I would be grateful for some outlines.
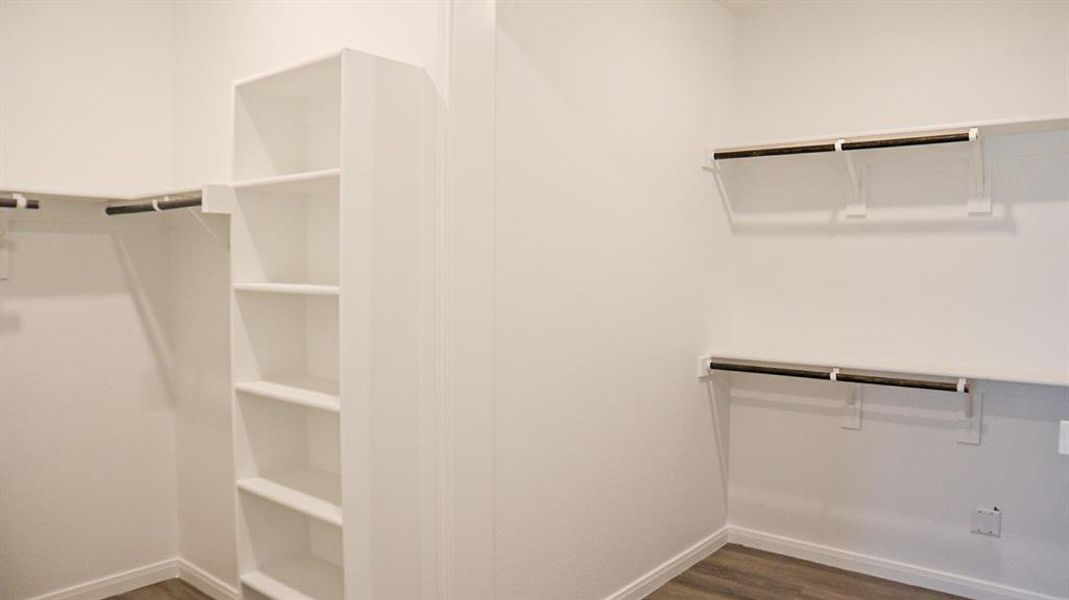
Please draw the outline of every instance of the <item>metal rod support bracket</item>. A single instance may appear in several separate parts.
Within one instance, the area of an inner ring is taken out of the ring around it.
[[[713,151],[707,151],[703,156],[703,163],[702,168],[713,173],[719,195],[728,218],[728,223],[734,223],[736,219],[731,202],[722,178],[722,173],[721,166],[716,158]]]
[[[959,430],[958,443],[972,445],[980,445],[981,440],[983,409],[983,393],[973,389],[964,395],[963,401],[964,405],[963,410],[964,417],[961,421],[961,427]]]
[[[970,162],[972,177],[970,188],[970,197],[967,202],[967,214],[972,215],[990,215],[992,211],[992,204],[990,190],[990,183],[987,176],[988,166],[983,141],[980,137],[978,128],[973,128],[969,131],[972,148],[972,156]]]
[[[835,149],[837,153],[841,153],[844,159],[850,181],[849,200],[844,213],[847,218],[864,218],[867,214],[867,202],[863,195],[863,186],[861,177],[852,152],[844,152],[843,146],[846,141],[843,137],[835,141]]]

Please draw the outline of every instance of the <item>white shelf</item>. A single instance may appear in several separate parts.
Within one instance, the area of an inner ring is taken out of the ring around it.
[[[233,182],[231,186],[236,190],[254,190],[282,195],[314,194],[325,193],[336,191],[341,171],[337,168],[326,169]]]
[[[717,148],[717,152],[756,148],[816,144],[833,142],[839,138],[854,139],[881,138],[908,135],[923,135],[939,132],[977,128],[981,137],[1048,132],[1052,131],[1069,130],[1069,114],[1057,114],[1028,118],[1003,119],[972,122],[929,125],[918,127],[880,130],[800,138],[771,139],[732,143],[726,146]]]
[[[336,474],[309,468],[279,470],[270,474],[270,478],[262,477],[244,479],[237,481],[237,487],[242,490],[309,516],[338,527],[342,527],[342,513],[340,503],[340,477]]]
[[[242,584],[274,600],[342,600],[344,594],[343,571],[337,565],[310,555],[303,555],[267,565],[260,570],[244,574],[240,578]]]
[[[235,389],[242,392],[307,407],[335,413],[340,412],[340,401],[337,391],[337,383],[325,379],[307,376],[289,378],[283,381],[257,381],[239,382],[235,384]]]
[[[893,361],[868,362],[854,359],[843,359],[831,356],[811,356],[807,357],[775,355],[766,353],[754,354],[731,352],[713,352],[707,356],[742,362],[772,363],[794,365],[819,365],[853,370],[898,373],[909,373],[952,378],[964,377],[968,379],[1069,387],[1069,370],[1063,372],[1033,371],[1014,369],[995,369],[966,365],[924,364]]]
[[[233,284],[233,290],[242,292],[271,293],[306,295],[312,295],[335,296],[339,295],[339,287],[334,285],[292,283],[258,283],[247,282]]]

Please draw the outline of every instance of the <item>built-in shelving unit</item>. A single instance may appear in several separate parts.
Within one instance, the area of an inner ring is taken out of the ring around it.
[[[238,82],[235,86],[233,181],[216,195],[230,212],[233,401],[238,551],[242,597],[281,600],[369,600],[374,597],[418,597],[422,508],[417,491],[422,480],[420,457],[419,378],[410,375],[410,362],[420,355],[420,278],[425,264],[419,252],[428,191],[433,186],[433,86],[422,68],[345,49],[329,56]]]
[[[339,600],[345,596],[343,570],[339,370],[339,278],[341,53],[297,67],[238,83],[235,90],[234,175],[231,232],[233,296],[233,367],[235,383],[235,445],[241,581],[245,589],[272,599]]]

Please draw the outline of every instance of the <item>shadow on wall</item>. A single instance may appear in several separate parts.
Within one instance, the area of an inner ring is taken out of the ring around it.
[[[8,219],[7,248],[10,253],[9,278],[0,284],[0,336],[18,334],[25,328],[16,304],[23,300],[43,301],[49,298],[76,296],[129,296],[138,315],[146,338],[153,351],[161,375],[172,400],[177,397],[174,381],[175,364],[173,359],[171,314],[176,302],[197,300],[193,298],[183,299],[172,277],[172,261],[183,259],[172,254],[172,231],[181,226],[186,235],[198,236],[197,244],[220,246],[223,253],[214,259],[227,263],[226,250],[228,223],[225,217],[195,214],[185,210],[159,215],[151,213],[118,217],[106,217],[98,203],[58,200],[44,203],[40,211],[4,215]],[[86,330],[78,343],[101,344],[100,351],[108,352],[106,336]],[[188,220],[196,225],[181,224],[182,220]],[[71,343],[56,339],[54,343]]]

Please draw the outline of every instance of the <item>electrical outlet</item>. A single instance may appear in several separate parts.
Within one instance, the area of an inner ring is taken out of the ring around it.
[[[1000,537],[1001,529],[1001,513],[997,507],[990,509],[975,509],[972,514],[971,525],[971,532],[975,534],[986,535],[996,537]]]
[[[1069,455],[1069,420],[1060,421],[1059,450],[1059,454],[1064,455]]]

